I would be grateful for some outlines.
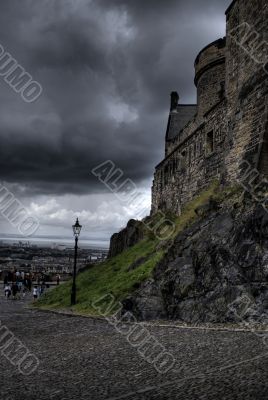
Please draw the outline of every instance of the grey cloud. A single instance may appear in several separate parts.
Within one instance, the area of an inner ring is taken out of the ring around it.
[[[0,99],[2,106],[0,132],[0,179],[25,186],[28,194],[96,193],[104,189],[90,173],[91,168],[109,158],[137,183],[152,176],[154,166],[163,156],[163,144],[170,91],[178,89],[184,102],[195,101],[195,89],[193,85],[193,64],[196,54],[202,47],[222,34],[212,22],[216,19],[224,23],[224,11],[231,1],[215,0],[196,1],[162,0],[105,0],[93,1],[79,0],[75,2],[67,0],[12,0],[0,2],[0,31],[1,43],[43,86],[43,95],[35,104],[26,104],[0,79]],[[117,105],[119,112],[125,113],[124,106],[128,110],[120,122],[111,112],[111,105]],[[137,117],[131,120],[131,113]]]

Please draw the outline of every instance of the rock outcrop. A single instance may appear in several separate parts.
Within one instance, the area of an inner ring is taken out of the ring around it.
[[[113,234],[110,240],[110,245],[108,257],[110,258],[115,256],[119,254],[129,247],[133,246],[141,240],[143,239],[144,235],[144,227],[143,222],[132,219],[128,222],[127,226],[118,233]]]
[[[152,278],[143,283],[137,291],[123,302],[125,310],[132,311],[139,320],[147,319],[166,318],[179,320],[192,323],[201,322],[222,322],[244,320],[268,322],[268,213],[262,206],[235,205],[231,208],[209,209],[199,217],[198,221],[178,235],[162,260],[155,269]]]

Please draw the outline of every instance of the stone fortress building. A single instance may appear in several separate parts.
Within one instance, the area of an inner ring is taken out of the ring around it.
[[[268,127],[267,120],[268,98],[267,82],[268,76],[268,0],[234,0],[226,11],[227,26],[226,36],[206,46],[198,55],[195,61],[195,83],[197,90],[197,105],[180,105],[178,92],[172,92],[170,110],[165,140],[165,159],[156,167],[152,190],[152,215],[160,210],[164,212],[169,210],[177,214],[181,212],[182,206],[217,179],[224,183],[234,183],[245,173],[245,169],[252,168],[252,180],[256,169],[264,175],[268,175]]]

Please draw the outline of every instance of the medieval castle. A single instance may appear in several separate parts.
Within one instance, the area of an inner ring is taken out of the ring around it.
[[[169,210],[177,214],[181,213],[181,207],[217,179],[223,183],[232,183],[238,180],[244,169],[250,165],[253,170],[268,176],[268,138],[267,125],[268,92],[267,88],[268,68],[268,33],[267,29],[268,13],[268,0],[234,0],[226,11],[227,27],[225,37],[206,46],[198,55],[195,61],[195,84],[197,88],[197,105],[180,104],[178,92],[172,92],[170,110],[165,141],[165,159],[156,167],[152,190],[152,215],[160,210],[165,212]]]

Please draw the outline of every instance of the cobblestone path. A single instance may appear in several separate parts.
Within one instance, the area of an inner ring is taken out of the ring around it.
[[[39,367],[32,374],[27,376],[20,373],[17,366],[12,364],[3,354],[0,348],[0,400],[33,400],[48,399],[65,400],[81,399],[104,400],[127,399],[148,400],[182,399],[227,400],[268,399],[268,339],[266,347],[261,338],[250,332],[234,332],[181,329],[169,327],[152,327],[148,328],[153,336],[157,338],[176,359],[176,363],[173,369],[164,375],[157,373],[153,366],[141,358],[136,349],[130,346],[125,337],[116,332],[114,327],[103,321],[79,317],[71,317],[27,309],[22,301],[7,301],[0,297],[0,344],[3,327],[7,327],[40,361]]]

